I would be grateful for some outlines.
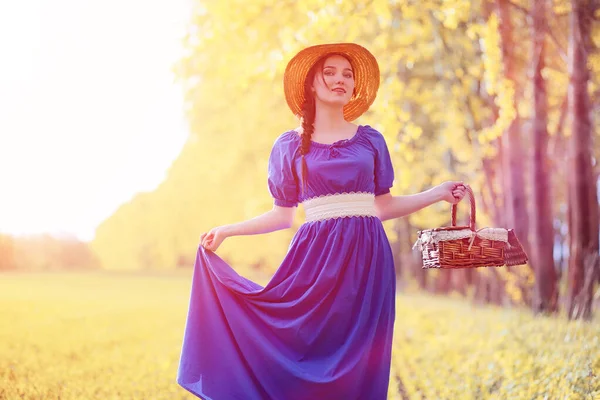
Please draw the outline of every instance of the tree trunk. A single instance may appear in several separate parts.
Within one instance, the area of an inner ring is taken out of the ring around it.
[[[401,229],[405,237],[405,250],[402,258],[405,265],[406,276],[413,276],[417,281],[420,289],[424,290],[428,290],[428,275],[430,274],[429,270],[422,268],[422,256],[420,252],[412,249],[416,237],[411,236],[411,232],[417,231],[410,222],[409,218],[400,218],[399,222],[401,225]]]
[[[592,164],[592,127],[590,113],[590,102],[588,90],[589,74],[587,63],[591,31],[590,0],[572,0],[572,11],[570,15],[569,50],[569,61],[568,65],[570,81],[569,90],[569,106],[571,117],[571,135],[569,161],[569,236],[570,254],[567,287],[567,312],[570,319],[582,318],[590,319],[592,315],[593,286],[598,269],[598,204]]]
[[[435,280],[433,289],[435,294],[449,294],[451,290],[452,276],[454,271],[451,269],[438,269],[437,272],[438,272],[437,276]]]
[[[392,244],[393,256],[396,274],[396,280],[401,283],[405,281],[407,277],[406,270],[406,266],[403,265],[402,259],[402,255],[403,249],[402,242],[407,239],[404,237],[400,226],[401,218],[399,218],[394,221],[394,231],[396,234],[396,241]]]
[[[505,133],[502,141],[504,146],[503,153],[503,168],[506,174],[504,190],[508,200],[505,206],[508,228],[513,228],[528,255],[530,248],[528,235],[529,227],[524,177],[524,153],[521,142],[520,133],[520,125],[515,95],[514,104],[517,115]],[[499,17],[499,24],[504,75],[508,80],[514,84],[515,92],[518,86],[516,66],[514,55],[513,27],[510,17],[510,0],[496,0]]]
[[[549,182],[547,153],[548,147],[548,103],[545,78],[541,75],[545,65],[546,7],[547,0],[533,0],[533,55],[532,59],[533,81],[533,108],[534,112],[532,121],[533,139],[533,150],[532,187],[534,200],[532,214],[533,220],[531,259],[535,274],[535,281],[533,307],[534,312],[556,312],[558,299],[557,280],[553,254],[553,234],[551,192],[551,187]]]

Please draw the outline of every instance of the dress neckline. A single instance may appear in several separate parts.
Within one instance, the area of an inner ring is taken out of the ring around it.
[[[329,148],[335,146],[337,147],[349,145],[357,139],[360,133],[362,126],[363,125],[358,125],[355,134],[350,138],[346,139],[342,139],[329,144],[325,143],[318,142],[311,140],[311,145],[314,146],[318,147]]]

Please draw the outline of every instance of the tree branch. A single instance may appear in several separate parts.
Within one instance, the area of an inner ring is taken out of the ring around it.
[[[552,31],[547,25],[544,30],[545,30],[545,33],[549,36],[556,47],[558,51],[561,58],[565,64],[568,62],[568,56],[566,51],[560,44],[557,38]]]
[[[522,6],[517,4],[510,1],[508,1],[508,3],[509,5],[525,14],[525,15],[530,16],[531,14],[530,10]]]

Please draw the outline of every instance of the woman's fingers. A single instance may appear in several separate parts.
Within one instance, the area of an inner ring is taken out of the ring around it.
[[[464,197],[465,193],[465,189],[464,186],[460,185],[452,191],[453,196],[457,199],[460,200]]]
[[[204,233],[201,237],[201,245],[206,248],[208,244],[212,241],[213,237],[213,234],[211,230],[210,232],[206,233]]]
[[[464,194],[465,188],[464,183],[461,181],[455,181],[451,192],[454,198],[459,199],[461,199]]]
[[[206,242],[206,244],[205,248],[209,250],[214,251],[215,249],[215,242],[214,238],[212,238]]]
[[[200,236],[200,242],[201,246],[208,250],[215,251],[219,247],[221,243],[226,237],[223,230],[219,227],[216,227],[205,233]]]

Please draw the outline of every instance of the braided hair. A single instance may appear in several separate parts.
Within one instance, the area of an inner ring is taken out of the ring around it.
[[[320,58],[312,67],[308,73],[304,83],[304,102],[302,108],[302,116],[301,123],[302,129],[300,150],[302,167],[301,172],[301,191],[303,194],[307,184],[308,171],[305,156],[309,152],[311,143],[311,138],[314,131],[314,124],[316,113],[316,109],[315,94],[313,90],[313,84],[316,73],[321,70],[327,58],[334,55],[339,55],[347,59],[351,64],[351,62],[344,54],[334,53],[329,53]],[[321,75],[324,84],[327,86],[323,76]]]
[[[304,101],[302,109],[302,129],[300,150],[302,166],[301,174],[302,180],[301,190],[303,194],[306,187],[308,170],[305,156],[309,151],[311,143],[311,138],[314,131],[314,125],[316,110],[315,95],[312,91],[312,84],[318,62],[308,74],[304,84]]]

